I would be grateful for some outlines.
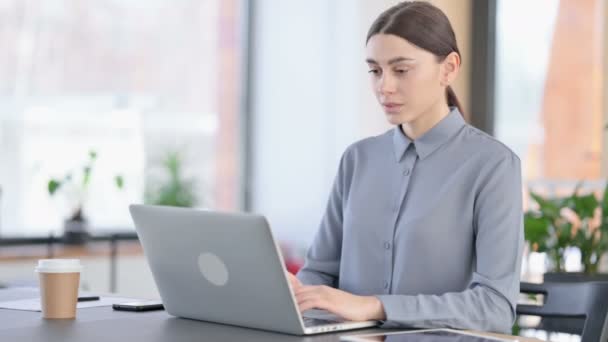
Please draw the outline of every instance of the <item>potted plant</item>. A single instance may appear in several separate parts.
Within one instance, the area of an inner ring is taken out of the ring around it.
[[[164,174],[162,179],[153,179],[147,189],[145,196],[147,204],[181,207],[194,207],[199,201],[196,195],[195,190],[196,183],[194,179],[184,178],[183,171],[183,162],[179,152],[171,151],[166,154],[162,161],[161,165]]]
[[[50,179],[47,185],[47,189],[50,196],[55,196],[60,190],[65,193],[70,209],[70,214],[64,221],[64,232],[63,237],[65,243],[81,243],[85,241],[89,235],[88,230],[88,221],[84,212],[84,207],[90,183],[93,167],[97,158],[97,152],[90,150],[88,156],[88,160],[82,168],[82,177],[75,179],[73,172],[69,172],[62,178],[54,178]],[[114,180],[115,185],[120,191],[124,186],[124,178],[120,175],[115,175]]]
[[[599,200],[594,193],[580,194],[581,183],[579,183],[571,195],[563,197],[545,198],[534,192],[529,193],[538,206],[537,209],[527,211],[524,216],[525,230],[525,239],[529,242],[532,251],[543,252],[548,256],[553,272],[545,273],[545,281],[575,281],[608,280],[608,274],[598,274],[598,267],[601,257],[608,252],[608,184]],[[580,250],[581,256],[582,272],[570,273],[565,273],[565,253],[568,247],[575,247]]]

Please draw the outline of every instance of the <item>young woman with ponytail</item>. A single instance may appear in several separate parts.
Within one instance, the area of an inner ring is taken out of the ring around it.
[[[388,120],[395,127],[384,134],[355,142],[344,152],[321,225],[307,254],[305,264],[296,276],[289,275],[300,310],[325,309],[350,320],[381,320],[383,327],[451,328],[501,332],[509,332],[514,321],[523,243],[522,201],[520,160],[508,147],[464,122],[462,107],[451,87],[460,69],[461,57],[451,25],[444,13],[428,2],[408,1],[398,4],[382,13],[371,26],[366,41],[367,62],[372,89]]]

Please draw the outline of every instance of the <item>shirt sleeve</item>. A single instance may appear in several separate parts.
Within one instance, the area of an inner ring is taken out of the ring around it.
[[[339,275],[342,239],[343,217],[343,203],[344,185],[347,172],[345,162],[348,149],[341,158],[339,168],[332,187],[326,209],[318,230],[307,252],[304,265],[297,275],[297,277],[303,284],[310,285],[324,285],[337,287]]]
[[[479,178],[480,182],[474,205],[474,222],[476,257],[475,269],[468,287],[465,291],[435,295],[377,295],[382,303],[387,317],[382,327],[450,328],[502,332],[509,332],[516,317],[515,311],[519,290],[519,281],[523,244],[523,225],[522,192],[520,161],[515,155],[511,154],[486,167],[487,174],[482,173]]]

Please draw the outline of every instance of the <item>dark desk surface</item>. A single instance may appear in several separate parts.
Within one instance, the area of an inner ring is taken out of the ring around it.
[[[136,313],[131,312],[115,311],[109,307],[102,307],[79,309],[75,320],[42,320],[40,312],[34,312],[0,309],[0,341],[18,341],[25,342],[46,341],[50,342],[59,341],[86,341],[90,342],[101,341],[127,341],[131,342],[144,341],[148,342],[163,341],[266,341],[305,341],[332,342],[339,341],[339,336],[350,334],[379,331],[376,329],[369,329],[339,333],[318,335],[305,337],[288,335],[238,327],[177,318],[169,315],[164,311],[155,311]],[[8,289],[0,290],[0,302],[19,299],[34,298],[38,296],[37,289]],[[519,338],[520,342],[528,339]]]

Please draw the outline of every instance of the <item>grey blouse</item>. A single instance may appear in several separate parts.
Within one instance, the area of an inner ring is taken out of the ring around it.
[[[304,284],[332,286],[359,295],[375,295],[382,301],[387,318],[382,327],[444,327],[502,332],[509,332],[515,318],[515,308],[518,295],[523,238],[522,190],[520,160],[510,149],[490,136],[467,124],[456,108],[451,108],[450,114],[414,142],[408,139],[398,126],[384,134],[354,143],[344,152],[321,225],[307,254],[305,264],[297,276]]]

